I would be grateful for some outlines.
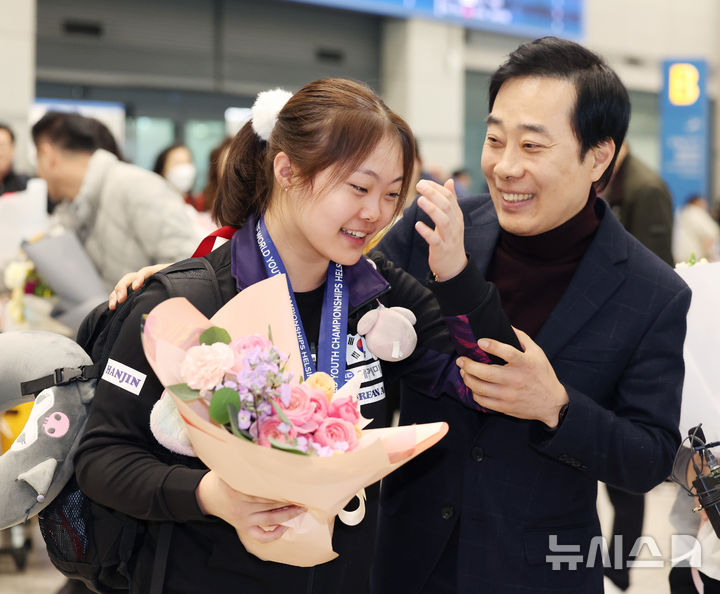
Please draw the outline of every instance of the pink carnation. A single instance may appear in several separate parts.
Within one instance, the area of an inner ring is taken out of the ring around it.
[[[211,390],[223,381],[225,373],[231,370],[234,360],[233,352],[227,344],[221,343],[215,343],[211,345],[203,344],[191,347],[187,352],[180,368],[180,375],[190,388],[200,390]]]
[[[331,417],[339,418],[349,422],[354,425],[357,423],[360,417],[360,413],[358,407],[358,402],[354,396],[345,396],[336,398],[329,404],[328,415]]]
[[[327,417],[313,434],[313,440],[320,445],[329,447],[335,450],[348,451],[355,449],[358,443],[358,436],[354,425],[346,420],[339,418]]]
[[[278,417],[273,416],[265,419],[259,422],[259,428],[257,438],[258,444],[267,447],[271,447],[270,438],[283,443],[288,443],[294,440],[297,436],[297,431],[293,426],[285,423]]]
[[[317,407],[316,403],[311,399],[311,395],[317,391],[301,384],[292,386],[290,390],[290,396],[288,405],[286,406],[281,402],[278,403],[280,407],[292,424],[303,433],[314,430],[302,428],[312,419]]]
[[[263,352],[268,352],[272,346],[272,342],[266,338],[259,334],[252,334],[231,341],[230,346],[234,354],[235,360],[232,372],[238,373],[242,370],[244,357],[249,352],[258,349]]]

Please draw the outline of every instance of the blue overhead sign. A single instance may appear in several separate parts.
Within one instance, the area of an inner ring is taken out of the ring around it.
[[[663,64],[663,90],[660,108],[661,118],[661,175],[671,191],[675,208],[681,206],[691,194],[699,194],[707,198],[709,190],[709,143],[710,135],[709,102],[706,90],[707,76],[707,66],[704,60],[677,60],[666,60]]]
[[[426,18],[459,24],[465,27],[490,30],[533,37],[552,35],[579,39],[583,34],[583,18],[584,0],[288,0],[290,1],[308,3],[404,18]]]

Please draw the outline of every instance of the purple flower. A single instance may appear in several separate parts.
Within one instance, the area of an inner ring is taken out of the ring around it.
[[[270,403],[266,402],[261,402],[257,407],[258,413],[267,415],[271,415],[274,411],[272,406]]]
[[[262,373],[258,373],[253,369],[244,368],[241,372],[237,374],[237,380],[239,384],[243,386],[249,391],[255,393],[260,393],[265,386],[266,378]]]
[[[290,384],[284,383],[280,385],[279,394],[280,399],[284,407],[288,408],[290,404],[291,394],[291,389]]]
[[[252,416],[250,412],[246,410],[241,410],[238,414],[238,427],[244,430],[249,428],[252,422]]]
[[[328,446],[323,446],[313,441],[312,440],[311,444],[315,451],[318,456],[323,457],[330,457],[333,453],[333,449]]]
[[[309,447],[309,440],[305,436],[299,435],[296,440],[296,444],[297,448],[298,449],[303,452],[307,452]]]
[[[278,374],[278,366],[270,362],[265,361],[261,361],[255,366],[254,371],[259,374],[265,377],[271,377]]]

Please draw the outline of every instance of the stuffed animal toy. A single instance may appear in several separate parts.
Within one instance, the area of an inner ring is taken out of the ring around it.
[[[153,407],[150,416],[150,425],[152,433],[158,442],[171,451],[191,457],[197,457],[187,433],[186,426],[169,393],[165,391]]]
[[[61,490],[73,473],[73,456],[77,448],[81,431],[86,422],[88,406],[94,394],[95,380],[74,382],[45,389],[38,394],[27,422],[9,450],[0,456],[0,486],[3,502],[0,506],[0,530],[21,523],[46,507]],[[91,359],[79,345],[70,339],[57,334],[35,331],[0,332],[0,413],[27,401],[32,401],[32,395],[22,395],[19,384],[53,374],[58,368],[74,368],[92,364]]]
[[[402,307],[388,307],[381,306],[368,312],[362,316],[358,323],[357,330],[359,334],[364,336],[365,344],[373,355],[379,359],[387,361],[399,361],[408,357],[414,350],[417,343],[417,336],[413,326],[416,322],[416,318],[412,311]]]

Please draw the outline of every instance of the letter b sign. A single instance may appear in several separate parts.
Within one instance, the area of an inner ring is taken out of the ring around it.
[[[697,69],[694,65],[687,63],[678,63],[670,66],[669,71],[669,82],[668,86],[669,100],[672,105],[683,106],[693,105],[698,99],[700,95],[699,80],[699,73]]]

